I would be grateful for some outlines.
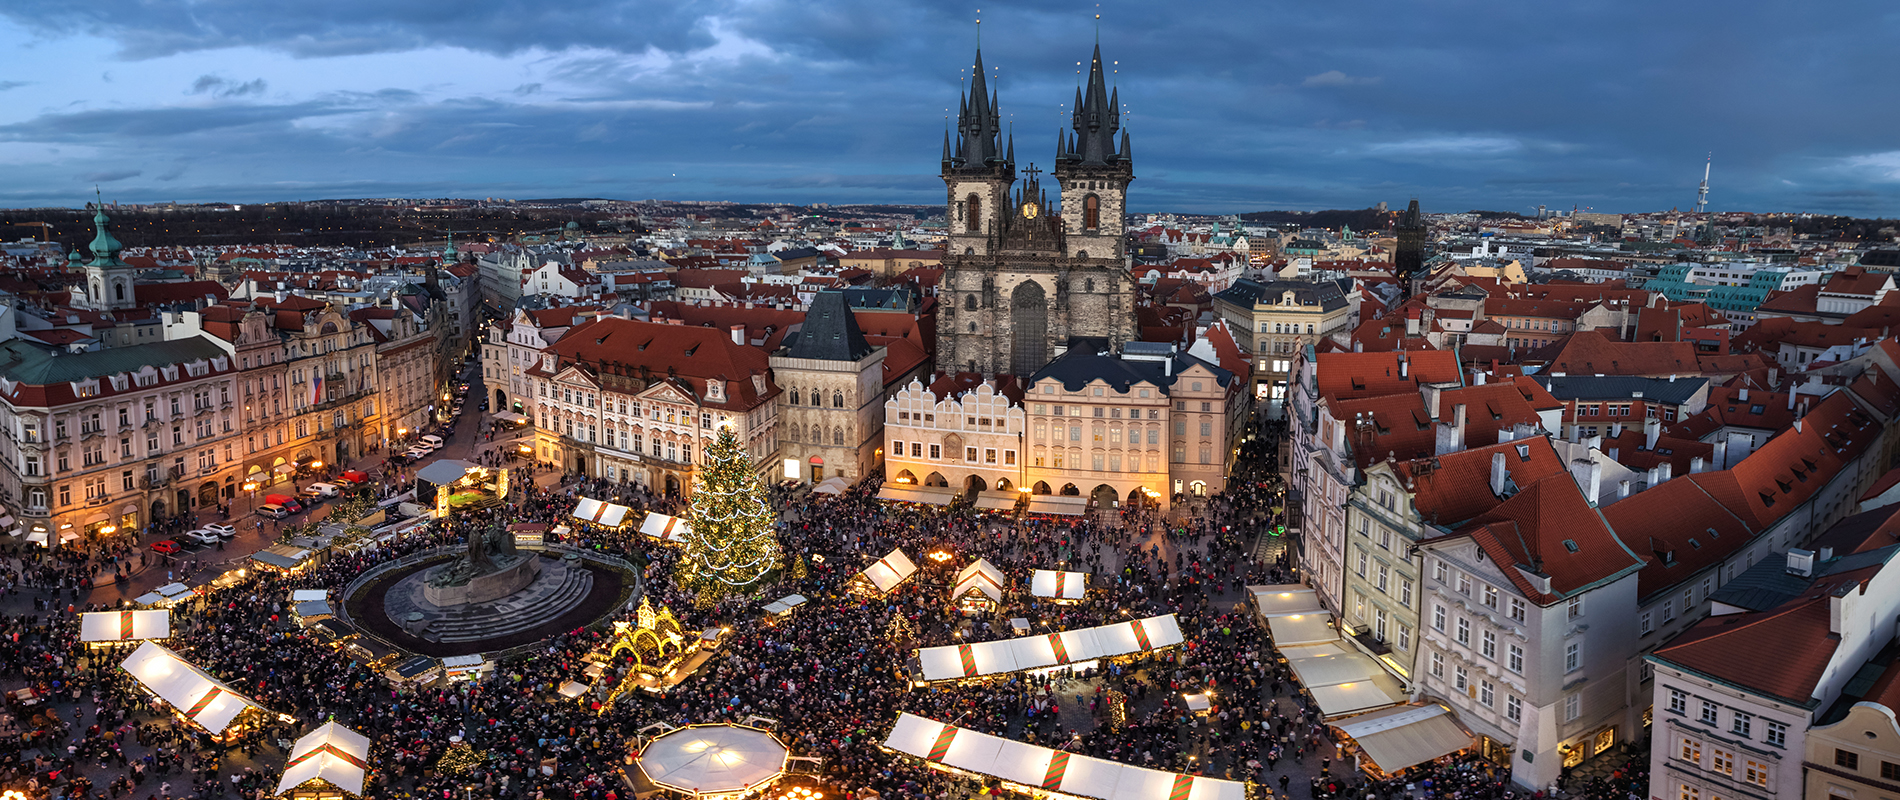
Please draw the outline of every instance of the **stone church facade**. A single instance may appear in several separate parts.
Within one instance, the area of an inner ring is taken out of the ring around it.
[[[939,295],[937,366],[940,370],[1031,375],[1063,352],[1071,338],[1090,337],[1116,348],[1137,338],[1133,287],[1124,229],[1127,187],[1134,178],[1128,134],[1119,128],[1118,95],[1107,88],[1098,45],[1085,90],[1078,90],[1070,131],[1059,133],[1053,175],[1058,184],[1055,207],[1039,182],[1043,171],[1028,165],[1019,184],[1012,139],[1003,130],[997,96],[987,91],[979,50],[970,93],[962,101],[954,145],[946,132],[942,163],[950,228]]]

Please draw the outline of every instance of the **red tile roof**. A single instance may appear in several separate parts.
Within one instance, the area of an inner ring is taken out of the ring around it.
[[[1670,480],[1607,506],[1602,513],[1619,537],[1647,563],[1639,574],[1638,599],[1646,599],[1669,589],[1709,568],[1751,543],[1759,532],[1702,489],[1696,481]]]
[[[1469,535],[1528,598],[1546,605],[1642,567],[1644,562],[1619,540],[1599,513],[1586,500],[1572,477],[1564,471],[1538,479],[1452,535]],[[1512,564],[1549,577],[1551,591],[1546,593]]]
[[[1660,377],[1674,374],[1681,375],[1696,374],[1699,370],[1695,345],[1684,342],[1627,342],[1613,341],[1597,331],[1579,331],[1569,337],[1556,354],[1550,357],[1547,371],[1579,375],[1634,375]]]
[[[1564,465],[1547,438],[1539,436],[1525,440],[1469,449],[1447,455],[1402,462],[1395,465],[1399,475],[1409,481],[1414,497],[1414,507],[1425,522],[1447,526],[1458,525],[1496,507],[1503,499],[1492,493],[1489,483],[1494,454],[1505,453],[1506,472],[1515,486],[1525,487],[1551,475],[1568,475]]]
[[[1705,618],[1653,652],[1655,658],[1705,676],[1805,706],[1811,705],[1814,691],[1840,644],[1840,637],[1830,637],[1830,599],[1826,593],[1811,591],[1778,607],[1762,611]],[[1774,653],[1773,659],[1760,657],[1765,653]]]
[[[763,393],[753,386],[752,375],[769,375],[769,360],[764,349],[733,343],[727,331],[696,327],[660,324],[609,316],[574,325],[558,342],[543,351],[557,354],[556,370],[548,371],[537,363],[529,373],[548,378],[567,367],[577,364],[590,373],[606,372],[637,376],[643,366],[653,380],[669,379],[693,393],[703,406],[741,412],[769,401],[780,390],[767,378]],[[708,380],[725,380],[728,391],[725,402],[710,401],[706,387]]]
[[[1317,389],[1319,394],[1331,400],[1367,397],[1408,392],[1416,393],[1420,383],[1462,383],[1462,373],[1453,351],[1411,351],[1403,353],[1322,353],[1317,355]]]

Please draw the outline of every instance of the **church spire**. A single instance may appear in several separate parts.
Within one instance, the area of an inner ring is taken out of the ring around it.
[[[979,46],[977,51],[969,90],[962,98],[957,127],[958,131],[957,166],[971,168],[987,168],[1000,161],[1007,163],[1001,151],[1002,139],[999,94],[988,86]]]
[[[116,264],[119,260],[119,253],[123,250],[123,246],[111,233],[109,227],[109,217],[105,214],[102,202],[95,206],[96,213],[94,217],[96,236],[88,246],[94,257],[94,263],[105,265]]]
[[[1084,164],[1106,164],[1116,159],[1115,148],[1115,134],[1119,127],[1119,116],[1107,88],[1099,44],[1097,44],[1091,59],[1090,70],[1085,92],[1078,90],[1078,103],[1073,119],[1073,126],[1078,136],[1076,157]]]

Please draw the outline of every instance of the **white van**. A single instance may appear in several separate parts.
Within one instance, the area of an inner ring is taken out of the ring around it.
[[[432,449],[441,449],[444,445],[444,440],[439,436],[432,434],[420,436],[420,441]]]

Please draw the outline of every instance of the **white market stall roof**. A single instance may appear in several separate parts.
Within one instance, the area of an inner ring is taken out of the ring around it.
[[[440,459],[416,472],[414,477],[432,484],[441,485],[451,484],[461,479],[471,470],[477,469],[479,465],[466,461],[454,459]]]
[[[1324,612],[1269,617],[1267,621],[1274,646],[1283,647],[1325,643],[1339,639],[1338,632],[1331,626],[1332,614]]]
[[[1433,704],[1424,706],[1401,706],[1358,716],[1333,725],[1355,740],[1375,765],[1388,774],[1462,750],[1472,744],[1472,737],[1457,724],[1448,708],[1442,705]]]
[[[370,745],[367,737],[332,721],[303,736],[293,745],[276,793],[285,796],[293,788],[315,781],[326,783],[352,796],[362,796],[369,770],[367,761]]]
[[[980,558],[959,571],[955,584],[950,594],[951,600],[957,600],[972,592],[980,593],[993,602],[1001,602],[1004,598],[1005,576],[985,559]]]
[[[842,477],[833,476],[813,485],[812,492],[834,495],[841,495],[849,486]]]
[[[808,602],[807,598],[799,594],[792,594],[779,599],[762,607],[766,612],[775,616],[787,613]]]
[[[1324,613],[1314,589],[1300,584],[1253,586],[1247,587],[1253,597],[1256,608],[1260,615],[1267,618],[1295,614]]]
[[[298,603],[315,600],[328,600],[328,591],[323,589],[299,589],[292,591],[291,599],[293,603]]]
[[[941,487],[916,486],[888,483],[881,487],[878,495],[880,499],[894,501],[924,503],[934,505],[948,505],[956,499],[957,491]]]
[[[1064,495],[1032,495],[1027,510],[1030,514],[1047,514],[1069,516],[1079,516],[1086,513],[1088,499],[1083,497]]]
[[[790,751],[773,734],[761,729],[733,724],[692,725],[663,734],[648,742],[637,757],[637,764],[655,784],[689,794],[712,794],[744,791],[767,783],[783,774],[787,766]]]
[[[1032,572],[1031,585],[1031,593],[1032,597],[1063,599],[1083,599],[1087,588],[1087,577],[1086,573],[1046,570],[1038,570]]]
[[[135,650],[120,666],[148,689],[197,724],[213,734],[222,733],[241,712],[257,705],[163,646],[147,641]]]
[[[574,681],[567,681],[559,688],[558,692],[563,696],[569,698],[574,698],[579,696],[587,691],[587,685]]]
[[[124,610],[126,611],[94,612],[81,614],[81,642],[115,642],[169,638],[169,610]]]
[[[585,497],[581,497],[571,516],[588,522],[618,528],[632,511],[629,507]]]
[[[889,593],[915,573],[918,569],[900,548],[879,559],[864,570],[860,576],[869,583],[880,593]]]
[[[1051,667],[1160,649],[1180,644],[1183,638],[1174,616],[1171,614],[1052,634],[1031,636],[969,644],[923,648],[918,651],[918,660],[924,681],[952,680]]]
[[[526,421],[527,418],[523,415],[512,411],[500,411],[493,415],[494,419],[509,422],[517,422]]]
[[[159,586],[152,591],[136,598],[134,602],[141,605],[168,605],[178,602],[191,596],[192,590],[183,583],[174,582]]]
[[[649,511],[640,528],[642,535],[670,542],[684,542],[691,529],[690,523],[684,519]]]
[[[977,492],[972,500],[975,508],[980,510],[1005,511],[1014,509],[1018,501],[1018,493],[1007,491],[992,491]]]
[[[1327,644],[1281,647],[1280,651],[1300,682],[1314,698],[1324,718],[1329,719],[1399,704],[1406,699],[1401,685],[1375,661],[1357,650],[1335,641]]]
[[[1050,749],[961,728],[902,712],[883,745],[887,749],[964,771],[996,777],[1015,784],[1064,795],[1110,800],[1245,800],[1245,785],[1239,782],[1165,772]]]
[[[334,611],[327,600],[313,600],[295,604],[294,609],[295,616],[302,618],[333,615]]]

